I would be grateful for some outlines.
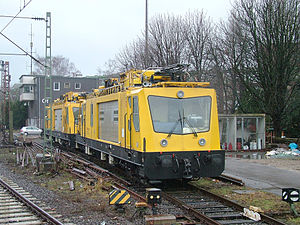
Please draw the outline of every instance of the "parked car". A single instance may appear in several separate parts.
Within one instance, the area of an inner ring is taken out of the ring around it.
[[[43,130],[37,127],[33,126],[25,126],[27,127],[22,127],[20,131],[21,134],[28,135],[41,135],[41,134]]]

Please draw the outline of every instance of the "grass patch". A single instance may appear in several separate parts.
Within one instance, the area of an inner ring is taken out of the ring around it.
[[[297,218],[289,217],[287,221],[287,224],[292,225],[299,225],[300,223],[300,217]],[[299,214],[299,211],[298,212]]]
[[[274,194],[269,193],[261,191],[255,191],[254,193],[244,194],[234,194],[230,196],[235,199],[241,204],[247,207],[254,206],[259,207],[266,213],[279,212],[284,211],[288,211],[289,208],[286,206],[288,206],[285,202],[281,201],[281,197]]]

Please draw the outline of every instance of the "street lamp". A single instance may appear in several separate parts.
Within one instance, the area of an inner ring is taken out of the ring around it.
[[[148,57],[149,53],[148,44],[148,0],[145,0],[145,63],[147,68],[148,66]]]

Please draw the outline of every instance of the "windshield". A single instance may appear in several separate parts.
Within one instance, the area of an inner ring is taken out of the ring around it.
[[[154,131],[159,133],[180,134],[189,134],[197,132],[205,132],[209,131],[210,127],[211,96],[204,96],[191,98],[187,98],[181,99],[156,96],[149,96],[148,98]]]

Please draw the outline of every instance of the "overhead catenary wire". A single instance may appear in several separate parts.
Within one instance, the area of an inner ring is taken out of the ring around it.
[[[0,33],[0,34],[10,42],[13,44],[23,52],[35,61],[44,67],[48,67],[30,54],[17,44],[14,42],[1,32]]]
[[[0,53],[0,55],[9,56],[25,56],[28,54],[22,53],[24,54],[20,53]]]
[[[25,4],[25,0],[24,3],[23,9],[22,7],[19,12],[11,19],[1,31],[1,33],[5,30],[16,17],[24,10],[24,7],[25,9],[27,5],[31,3],[30,2],[33,0],[29,0],[29,2]]]
[[[29,57],[44,67],[48,67],[47,66],[34,57],[17,44],[5,35],[4,36],[3,32],[15,18],[29,19],[40,20],[45,20],[44,18],[34,17],[18,17],[18,16],[26,6],[31,3],[32,0],[29,0],[26,4],[25,0],[24,1],[24,5],[22,9],[20,6],[20,11],[14,16],[9,16],[1,15],[1,17],[8,17],[12,18],[0,32],[1,35],[18,48],[23,52],[25,53],[24,55]],[[20,53],[19,55],[21,55]]]

